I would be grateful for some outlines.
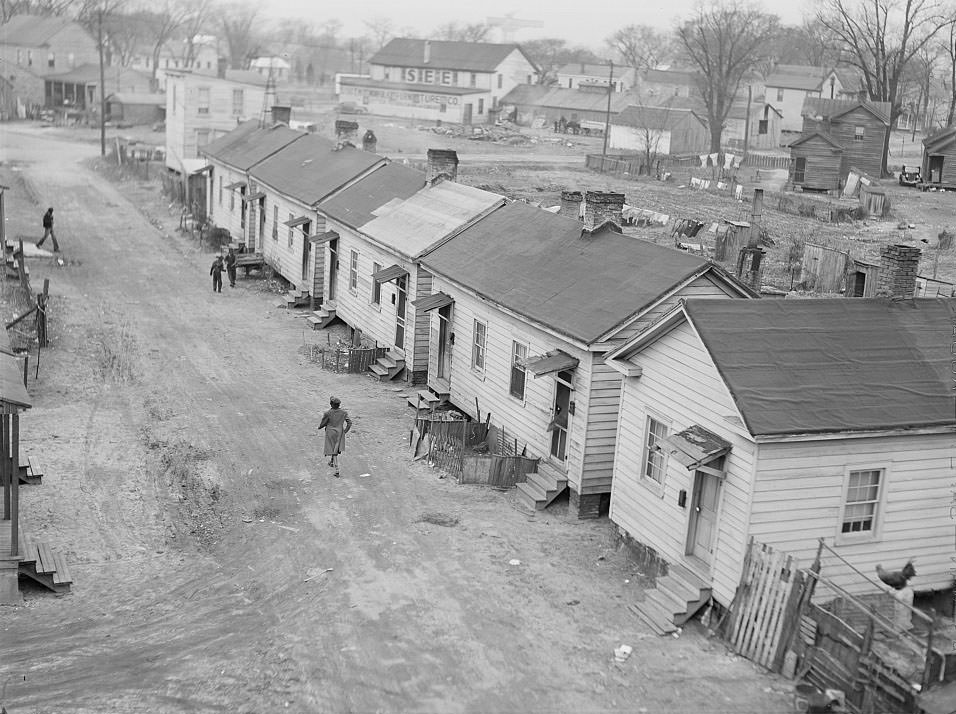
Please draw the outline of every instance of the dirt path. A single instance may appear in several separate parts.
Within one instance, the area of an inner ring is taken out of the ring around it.
[[[303,342],[319,340],[294,313],[277,309],[256,280],[214,296],[207,273],[210,259],[180,238],[168,239],[143,217],[145,187],[113,185],[79,164],[97,148],[7,130],[2,159],[19,161],[39,204],[54,204],[66,266],[34,261],[32,279],[52,278],[54,347],[43,354],[33,410],[22,419],[24,450],[42,454],[48,469],[41,486],[22,489],[25,530],[66,553],[73,565],[75,591],[59,599],[31,590],[23,607],[0,608],[0,681],[9,680],[6,705],[10,712],[262,712],[285,708],[297,712],[533,712],[537,711],[768,712],[787,710],[786,684],[764,676],[690,629],[679,640],[653,638],[625,606],[641,595],[637,574],[614,547],[609,523],[573,521],[560,508],[530,520],[511,507],[508,494],[452,484],[409,458],[404,445],[410,420],[403,401],[390,386],[322,371],[303,354]],[[340,396],[356,422],[341,479],[332,479],[321,457],[314,425],[331,392]],[[21,199],[9,226],[29,235],[35,218]],[[630,661],[614,664],[612,650],[623,642],[635,647]],[[420,519],[427,512],[460,518],[447,528]]]

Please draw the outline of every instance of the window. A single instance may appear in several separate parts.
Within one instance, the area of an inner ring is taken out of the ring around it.
[[[22,50],[18,49],[16,51],[16,64],[21,66],[22,62]]]
[[[474,73],[470,73],[470,86],[472,87],[476,87],[477,85],[477,75]]]
[[[391,80],[390,79],[390,68],[386,67],[384,70],[384,79],[387,81]]]
[[[528,354],[528,345],[513,340],[510,386],[510,395],[520,400],[524,400],[526,380],[526,371],[525,367],[521,366],[520,362],[526,359]]]
[[[862,142],[865,137],[865,126],[856,125],[854,129],[854,142]]]
[[[497,88],[501,89],[503,85],[503,75],[499,73],[497,76]]]
[[[244,102],[244,91],[241,89],[234,89],[232,93],[232,115],[237,116],[242,115]]]
[[[484,99],[479,97],[478,102],[477,109],[477,113],[480,115],[484,113]]]
[[[439,112],[442,113],[446,113],[447,111],[447,104],[443,103],[441,103],[439,107]]]
[[[167,68],[169,67],[169,58],[166,58],[165,61],[164,67]]]
[[[274,204],[273,209],[273,216],[272,237],[274,241],[277,241],[278,235],[278,218],[279,220],[278,211],[278,206]]]
[[[200,115],[209,115],[210,91],[210,87],[198,87],[198,104],[197,113]]]
[[[223,200],[223,178],[221,175],[219,178],[218,201],[219,205],[222,206]]]
[[[381,305],[381,284],[373,278],[372,281],[372,292],[371,301],[373,305]],[[373,275],[381,270],[382,266],[378,263],[373,263],[372,275]]]
[[[293,246],[293,235],[294,229],[290,224],[288,227],[288,247],[291,249]],[[288,220],[291,224],[295,217],[294,214],[290,212],[288,216]]]
[[[784,99],[784,89],[782,88],[778,88],[777,90],[776,99],[778,102],[782,102]]]
[[[768,119],[763,119],[758,121],[758,135],[766,135],[768,132]]]
[[[234,211],[235,205],[235,191],[234,189],[230,189],[230,200],[229,204],[230,211]]]
[[[55,60],[55,53],[51,51],[51,52],[48,53],[48,68],[55,68],[56,65]]]
[[[172,112],[175,116],[176,113],[177,97],[177,91],[178,85],[173,84],[172,89]],[[232,206],[229,207],[232,208]]]
[[[358,269],[358,263],[359,255],[357,251],[353,250],[350,253],[349,282],[349,289],[355,291],[357,287]]]
[[[663,485],[666,465],[666,453],[662,450],[663,442],[667,434],[667,425],[648,415],[646,426],[646,436],[645,440],[642,477],[654,482],[659,485]]]
[[[568,88],[571,89],[573,88],[573,78],[569,78],[568,81]]]
[[[846,495],[841,527],[841,534],[874,534],[878,515],[880,491],[883,472],[880,468],[867,470],[849,471]]]
[[[199,157],[199,149],[209,143],[210,135],[210,129],[198,129],[196,132],[197,157]]]
[[[474,319],[473,338],[472,361],[472,368],[483,372],[485,368],[486,350],[487,325],[479,320]]]
[[[27,50],[27,66],[31,66],[33,65],[33,61],[32,50]]]

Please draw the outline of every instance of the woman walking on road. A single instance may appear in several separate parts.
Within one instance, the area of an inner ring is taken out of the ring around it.
[[[347,412],[340,408],[341,401],[335,397],[330,397],[330,409],[324,413],[318,428],[326,430],[325,437],[324,452],[326,456],[330,457],[329,464],[335,469],[334,476],[340,477],[338,457],[344,449],[345,435],[352,429],[352,422]]]

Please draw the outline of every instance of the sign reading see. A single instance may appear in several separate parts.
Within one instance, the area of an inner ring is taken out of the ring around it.
[[[442,85],[453,85],[457,83],[457,72],[449,70],[440,70],[416,68],[404,68],[402,71],[402,80],[409,83],[439,84]]]

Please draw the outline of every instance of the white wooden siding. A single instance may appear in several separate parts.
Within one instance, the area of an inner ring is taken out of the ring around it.
[[[234,240],[244,241],[245,237],[241,228],[241,213],[243,205],[240,196],[239,190],[228,190],[224,187],[237,182],[247,183],[247,175],[215,160],[210,158],[209,163],[213,166],[214,186],[209,196],[209,216],[213,223],[218,227],[227,229]],[[222,178],[222,203],[219,202],[219,183]]]
[[[718,522],[711,563],[715,599],[725,605],[730,603],[738,582],[745,547],[755,445],[745,429],[724,417],[736,414],[735,405],[703,345],[689,324],[683,323],[630,360],[644,369],[641,377],[625,379],[622,395],[618,447],[614,464],[610,518],[636,540],[655,549],[666,561],[679,562],[684,559],[695,475],[673,459],[667,460],[663,490],[651,489],[642,478],[646,418],[649,413],[656,418],[668,421],[668,435],[698,424],[732,442],[732,449],[725,461],[726,476],[719,495]],[[686,490],[686,507],[677,506],[680,490]]]
[[[918,435],[760,444],[750,528],[753,537],[797,556],[805,563],[811,563],[821,537],[859,570],[876,580],[875,568],[878,563],[888,570],[899,570],[909,558],[916,557],[917,577],[910,583],[918,590],[941,589],[952,585],[951,557],[956,556],[953,540],[954,524],[950,509],[956,497],[956,468],[952,459],[956,450],[956,434]],[[834,544],[840,527],[846,471],[864,468],[885,468],[878,539],[850,544]],[[844,567],[824,555],[823,572],[853,592],[864,582],[859,576],[849,577]]]
[[[592,353],[591,379],[586,411],[581,411],[579,402],[578,413],[586,416],[586,433],[580,493],[584,494],[609,492],[611,487],[622,381],[622,375],[605,364],[603,354]]]
[[[307,291],[314,297],[321,296],[321,290],[317,293],[313,292],[317,282],[321,288],[323,272],[325,263],[323,250],[313,250],[307,275],[303,278],[302,262],[306,239],[301,225],[292,229],[292,246],[289,245],[289,227],[283,224],[291,217],[308,216],[311,222],[309,234],[322,233],[325,229],[325,219],[310,207],[281,194],[267,185],[258,183],[258,189],[266,193],[265,204],[266,223],[261,246],[265,261],[279,274],[299,289]],[[274,222],[274,206],[278,206],[278,219]],[[273,239],[273,227],[277,228],[277,236]]]

